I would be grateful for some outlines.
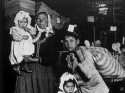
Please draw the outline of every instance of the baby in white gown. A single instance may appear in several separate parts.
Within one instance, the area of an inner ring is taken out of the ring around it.
[[[14,23],[15,21],[15,26],[14,26],[10,28],[10,34],[12,35],[13,39],[13,40],[11,44],[11,49],[10,60],[12,65],[16,64],[20,64],[24,63],[23,59],[24,61],[24,56],[29,56],[34,54],[35,50],[34,41],[32,37],[32,35],[35,35],[35,28],[33,28],[30,24],[31,20],[31,16],[30,18],[29,13],[23,11],[19,11],[21,12],[18,12],[15,18]],[[25,65],[23,64],[22,68],[27,72],[31,72],[27,64],[25,62]]]

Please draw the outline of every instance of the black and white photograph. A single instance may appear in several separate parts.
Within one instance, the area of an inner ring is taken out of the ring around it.
[[[0,3],[0,22],[0,54],[0,93],[125,93],[125,0],[2,0]]]

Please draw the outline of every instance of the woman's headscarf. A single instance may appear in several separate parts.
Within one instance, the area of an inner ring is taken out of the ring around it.
[[[75,85],[74,93],[77,89],[77,85],[76,87],[77,82],[76,78],[71,74],[67,72],[66,72],[61,76],[60,81],[59,89],[58,93],[65,93],[63,88],[64,84],[64,82],[70,80],[68,79],[75,80],[76,84]]]
[[[52,28],[51,18],[49,14],[45,11],[38,11],[37,15],[38,14],[44,12],[47,14],[48,18],[48,26],[44,29],[39,28],[37,24],[35,26],[39,31],[39,32],[43,33],[41,32],[46,32],[46,36],[47,38],[49,33],[55,34],[54,33],[54,32]]]

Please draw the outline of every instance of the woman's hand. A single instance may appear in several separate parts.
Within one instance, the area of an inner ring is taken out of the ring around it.
[[[30,56],[26,55],[22,56],[24,57],[24,61],[27,62],[39,62],[40,61],[41,63],[41,58],[36,57],[34,58]]]
[[[27,62],[33,61],[31,60],[34,59],[30,56],[26,55],[22,56],[24,57],[24,61]]]

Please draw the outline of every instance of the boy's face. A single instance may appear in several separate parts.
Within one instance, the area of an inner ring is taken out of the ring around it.
[[[78,43],[78,39],[77,41],[74,37],[70,36],[65,36],[64,44],[66,49],[66,50],[71,51],[75,50],[79,42]]]
[[[19,28],[23,28],[22,29],[27,26],[28,22],[27,18],[23,18],[23,19],[18,21],[18,24]]]
[[[65,93],[73,93],[75,88],[74,84],[72,83],[74,82],[67,82],[65,86],[64,85],[64,89]]]
[[[36,22],[39,27],[39,28],[43,29],[47,27],[48,25],[48,19],[47,15],[40,13],[42,14],[39,14],[36,20]]]

